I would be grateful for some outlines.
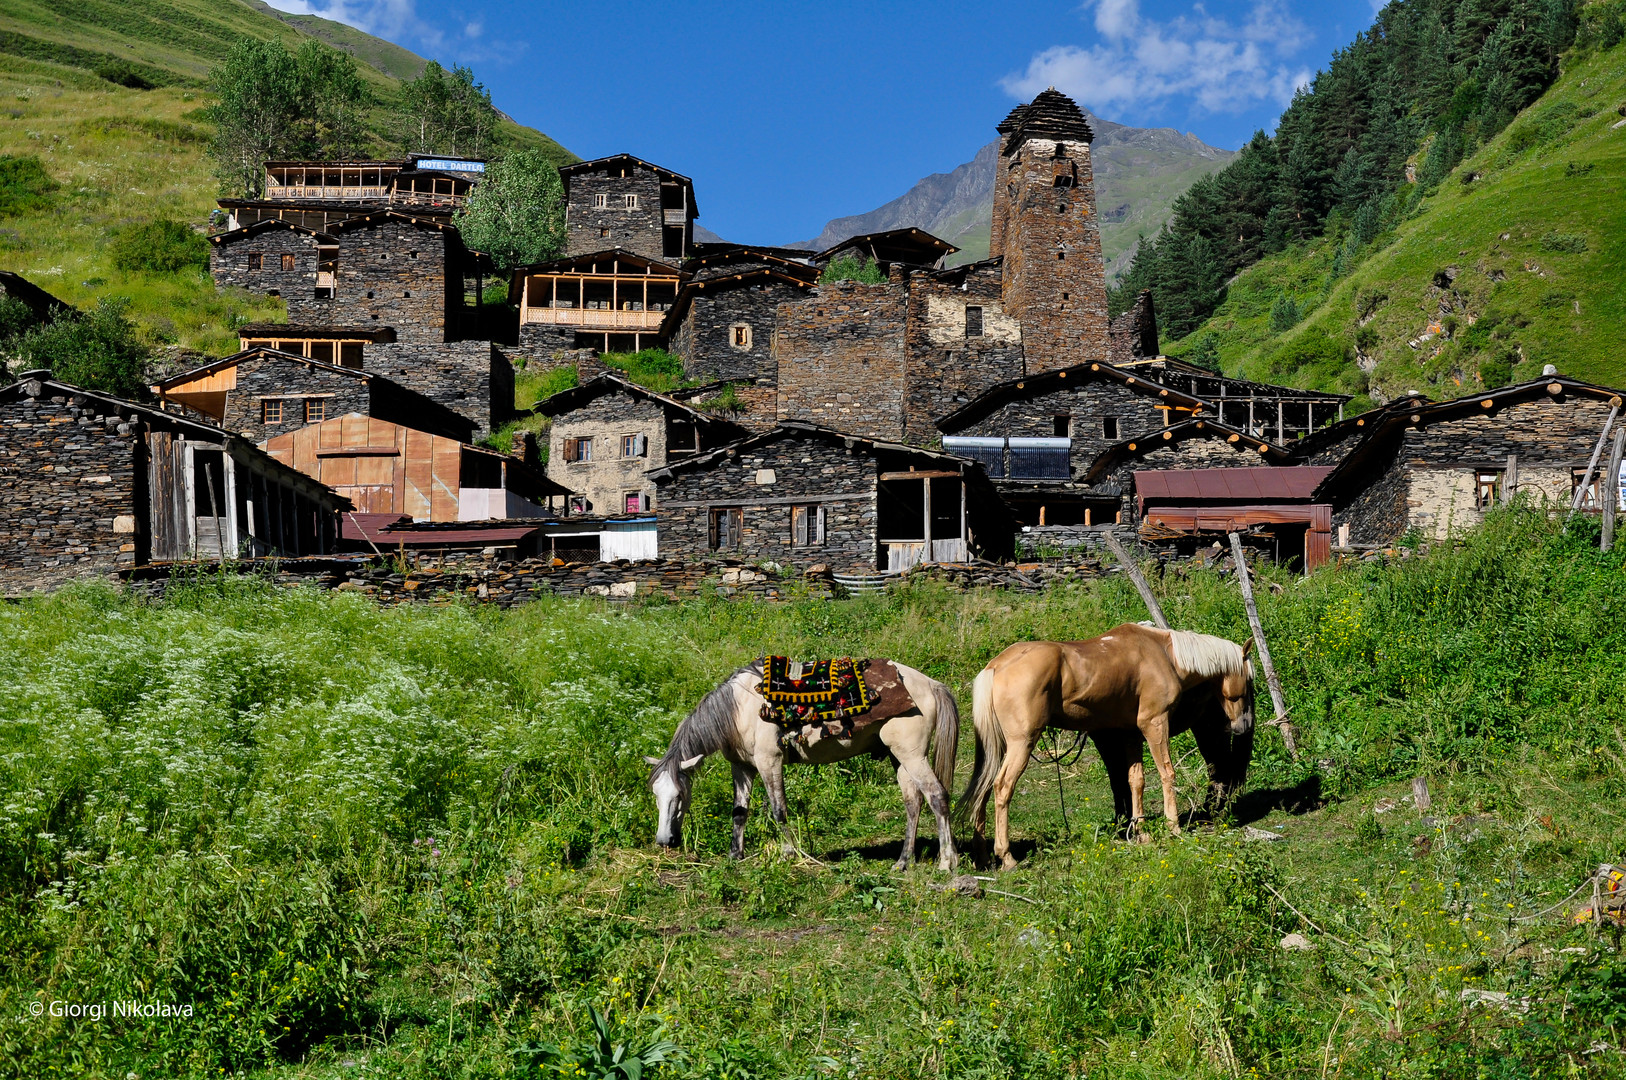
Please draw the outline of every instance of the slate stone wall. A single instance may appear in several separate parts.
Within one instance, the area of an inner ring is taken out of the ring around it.
[[[1403,439],[1396,437],[1387,451],[1373,462],[1369,469],[1373,481],[1352,495],[1336,499],[1333,505],[1332,528],[1334,538],[1338,537],[1342,526],[1349,525],[1349,541],[1359,544],[1387,544],[1398,540],[1408,527],[1409,477],[1397,454]]]
[[[554,418],[549,433],[548,477],[576,492],[585,494],[590,501],[589,512],[600,515],[619,515],[626,512],[624,496],[631,491],[649,495],[655,506],[655,484],[644,474],[666,464],[666,436],[665,409],[657,403],[620,391],[601,395],[582,407]],[[564,450],[565,439],[593,438],[593,460],[567,462]],[[647,452],[642,456],[622,457],[622,436],[642,434],[647,438]]]
[[[1058,158],[1056,141],[1030,138],[1000,160],[994,185],[1002,207],[996,207],[995,228],[1002,246],[989,249],[1003,255],[1004,311],[1021,320],[1027,372],[1035,373],[1080,363],[1109,360],[1105,271],[1095,201],[1089,143],[1063,141]]]
[[[318,398],[324,407],[323,419],[355,412],[372,416],[371,392],[368,378],[262,354],[248,357],[237,365],[237,388],[227,392],[225,414],[220,423],[226,430],[241,434],[257,443],[305,424],[305,400]],[[282,422],[268,425],[263,422],[262,402],[269,397],[283,401]]]
[[[101,404],[85,398],[18,396],[0,400],[0,583],[14,586],[108,571],[146,559],[148,509],[142,455],[142,425],[134,419],[103,413]]]
[[[305,311],[303,305],[313,302],[317,274],[318,252],[315,237],[291,228],[273,227],[251,235],[224,238],[210,246],[210,270],[217,288],[240,287],[259,294],[282,296],[288,303],[292,322],[309,322],[292,314],[296,311]],[[249,266],[251,254],[261,255],[261,269],[251,270]],[[282,270],[283,255],[293,256],[293,270]]]
[[[614,168],[591,173],[575,173],[569,179],[569,191],[566,212],[566,256],[587,254],[619,247],[650,259],[669,262],[677,256],[664,254],[660,179],[658,173],[634,166],[627,177],[608,175]],[[594,195],[607,194],[609,205],[605,208],[594,207]],[[624,196],[631,194],[638,197],[637,209],[624,208]]]
[[[876,567],[876,459],[868,453],[848,451],[840,442],[792,435],[748,450],[735,457],[723,456],[659,482],[658,544],[663,557],[689,558],[726,554],[748,559],[768,558],[783,564],[825,563],[838,569]],[[791,507],[806,498],[804,505],[823,505],[826,519],[825,544],[815,547],[792,546]],[[737,550],[713,553],[710,542],[712,510],[740,506],[743,520],[743,542]]]
[[[700,380],[722,379],[773,383],[777,378],[774,341],[778,305],[797,302],[808,296],[808,289],[770,278],[732,286],[717,285],[697,290],[673,338],[672,349],[683,358],[685,375]],[[743,349],[733,346],[733,327],[742,323],[750,328],[750,347]]]
[[[313,299],[309,289],[301,298],[289,298],[289,322],[311,325],[393,327],[400,344],[430,344],[455,340],[462,314],[464,287],[460,263],[462,248],[455,231],[386,217],[378,221],[353,224],[336,233],[339,243],[337,284],[332,299]]]
[[[528,357],[545,357],[554,353],[574,351],[577,328],[536,323],[521,323],[518,332],[518,346],[514,351]]]
[[[477,440],[514,417],[514,379],[512,366],[502,351],[487,341],[417,344],[400,342],[372,345],[367,349],[367,368],[469,420],[473,426],[473,438]]]
[[[779,304],[776,316],[778,360],[778,419],[802,419],[845,432],[892,440],[903,439],[907,381],[906,337],[908,285],[892,282],[871,286],[845,281],[821,285],[804,301]]]
[[[940,434],[934,422],[1001,382],[1021,377],[1025,373],[1022,325],[1005,312],[1001,298],[1001,277],[996,267],[967,270],[962,285],[921,271],[910,274],[907,337],[908,363],[908,389],[903,438],[918,445],[937,445]],[[968,336],[967,307],[981,308],[981,334]]]
[[[1056,417],[1069,417],[1072,443],[1070,457],[1074,476],[1081,476],[1102,452],[1114,444],[1164,427],[1163,412],[1154,406],[1156,400],[1103,377],[1010,400],[981,420],[949,434],[988,437],[1054,437]],[[1117,421],[1116,437],[1107,438],[1105,422],[1110,417]]]

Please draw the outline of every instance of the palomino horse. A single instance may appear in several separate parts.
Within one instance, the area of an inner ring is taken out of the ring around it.
[[[898,763],[897,777],[907,812],[903,851],[895,867],[900,870],[912,863],[922,795],[936,817],[940,846],[939,869],[952,870],[957,864],[949,817],[949,800],[957,750],[959,713],[948,687],[903,664],[893,664],[912,702],[904,712],[864,725],[860,714],[850,737],[823,737],[809,745],[781,742],[782,729],[762,717],[761,662],[737,670],[709,693],[678,727],[664,757],[646,759],[653,767],[649,783],[659,812],[656,843],[677,848],[691,796],[692,774],[708,754],[720,753],[732,766],[734,792],[732,857],[742,858],[745,827],[753,782],[760,774],[772,814],[790,851],[794,847],[788,828],[783,773],[785,763],[822,764],[889,750]],[[935,756],[928,761],[935,730]]]
[[[989,663],[975,679],[973,689],[977,751],[975,769],[960,806],[972,811],[978,847],[983,844],[988,796],[995,797],[995,855],[1007,869],[1016,864],[1009,851],[1009,802],[1039,735],[1047,725],[1089,733],[1102,751],[1121,815],[1123,786],[1129,787],[1131,825],[1141,818],[1144,777],[1140,748],[1148,742],[1163,785],[1165,816],[1177,832],[1178,818],[1170,740],[1181,722],[1201,730],[1198,745],[1209,744],[1211,769],[1219,755],[1221,735],[1246,736],[1253,728],[1253,673],[1247,647],[1213,636],[1127,624],[1084,642],[1030,642],[1013,645]],[[1232,776],[1215,774],[1216,783],[1230,785]]]

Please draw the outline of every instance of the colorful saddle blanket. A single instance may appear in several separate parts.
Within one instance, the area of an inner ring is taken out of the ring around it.
[[[870,662],[841,658],[799,664],[783,656],[768,656],[761,659],[763,675],[759,691],[765,700],[762,715],[764,719],[783,727],[800,727],[806,724],[825,724],[869,711],[875,702],[875,697],[866,684],[863,673]]]

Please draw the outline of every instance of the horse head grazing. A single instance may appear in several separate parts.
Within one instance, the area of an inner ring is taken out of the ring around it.
[[[735,685],[740,675],[753,669],[741,668],[706,695],[678,727],[664,756],[645,758],[652,768],[648,784],[655,797],[658,815],[655,842],[662,847],[675,848],[681,845],[682,825],[690,804],[693,772],[707,755],[724,749],[735,742],[737,703]]]
[[[692,772],[704,758],[702,753],[680,760],[669,752],[664,758],[645,758],[653,767],[649,783],[656,802],[658,818],[655,842],[662,847],[675,848],[681,845],[682,823],[688,810],[692,789]]]
[[[1254,644],[1251,639],[1241,646],[1218,636],[1173,630],[1168,632],[1170,654],[1189,690],[1207,683],[1222,703],[1231,734],[1241,736],[1252,732],[1254,721],[1254,671],[1249,655]]]

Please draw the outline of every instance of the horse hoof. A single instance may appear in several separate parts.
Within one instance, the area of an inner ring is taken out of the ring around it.
[[[1001,868],[1006,871],[1013,870],[1017,867],[1018,862],[1011,854],[1007,853],[1002,857]]]

